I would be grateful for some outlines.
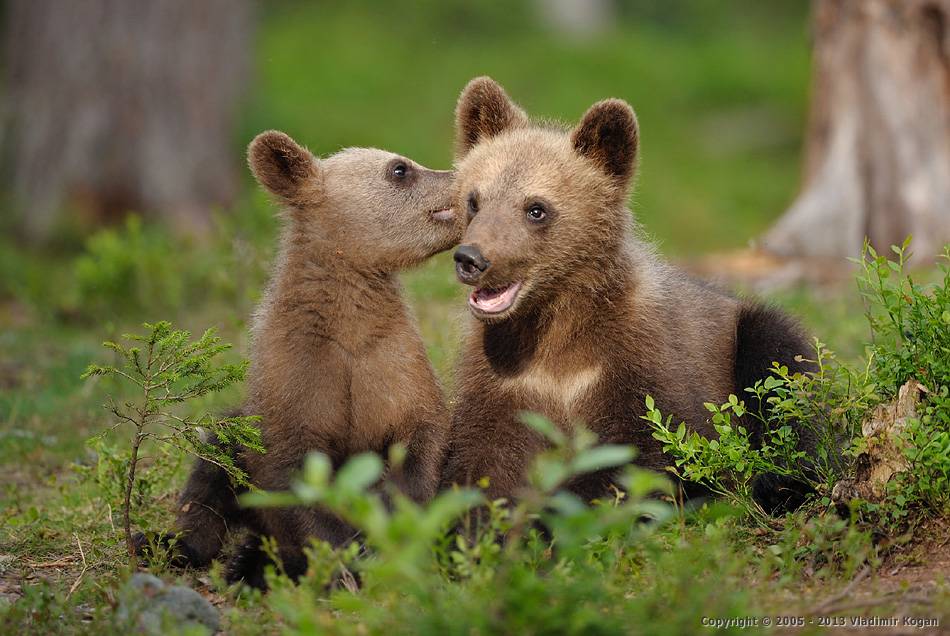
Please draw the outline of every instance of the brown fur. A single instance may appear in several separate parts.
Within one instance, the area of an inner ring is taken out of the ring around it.
[[[386,456],[392,444],[406,446],[405,464],[388,475],[410,498],[420,502],[432,498],[438,486],[450,421],[442,394],[395,275],[396,270],[413,265],[456,244],[461,234],[457,214],[443,220],[432,215],[451,207],[452,172],[427,169],[403,157],[375,149],[348,149],[321,161],[280,132],[272,131],[260,134],[249,146],[249,164],[257,180],[285,206],[286,226],[272,279],[254,318],[247,399],[242,413],[261,416],[261,437],[267,453],[239,452],[253,485],[266,491],[286,490],[309,452],[323,451],[337,468],[354,454],[370,451]],[[274,537],[285,570],[294,577],[304,572],[307,563],[301,550],[312,537],[340,545],[353,538],[353,530],[330,514],[314,509],[264,509],[238,519],[229,509],[234,498],[221,471],[200,462],[183,494],[183,507],[175,525],[182,532],[180,551],[193,565],[207,562],[219,552],[228,521],[248,523],[255,531]],[[260,577],[241,570],[263,563],[255,554],[259,542],[246,538],[229,568],[229,578]]]
[[[597,433],[601,442],[636,445],[639,465],[662,471],[670,462],[643,419],[645,395],[652,395],[659,410],[708,437],[714,434],[704,402],[724,403],[730,393],[745,396],[743,389],[768,374],[773,359],[804,370],[794,357],[808,349],[795,325],[781,314],[692,279],[660,260],[639,237],[627,205],[630,179],[636,166],[638,127],[632,108],[618,99],[594,104],[571,132],[534,125],[493,80],[478,77],[462,93],[456,113],[457,143],[456,207],[469,223],[456,256],[459,280],[476,288],[470,301],[475,318],[460,362],[450,450],[442,484],[471,484],[488,477],[487,496],[515,498],[525,483],[526,469],[545,441],[518,420],[521,411],[542,413],[567,432],[579,421]],[[588,500],[606,493],[614,474],[604,470],[579,477],[566,486]],[[481,292],[490,296],[520,280],[520,289],[507,309],[492,313],[476,302]],[[743,339],[747,324],[758,330]]]

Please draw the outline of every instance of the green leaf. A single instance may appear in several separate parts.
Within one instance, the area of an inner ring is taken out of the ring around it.
[[[332,472],[332,465],[329,458],[325,454],[317,452],[311,452],[305,460],[302,479],[305,483],[316,486],[325,486],[329,483]]]
[[[572,493],[565,491],[559,491],[550,497],[548,501],[551,508],[561,515],[568,518],[574,516],[581,515],[589,510],[588,506],[578,497]]]
[[[572,463],[572,471],[576,474],[589,472],[624,465],[632,462],[636,455],[636,451],[632,446],[618,445],[602,445],[587,450],[576,457]]]
[[[552,457],[549,454],[543,453],[536,458],[532,467],[532,481],[538,488],[541,492],[551,492],[559,486],[568,478],[571,476],[571,471],[565,463],[559,459]]]
[[[423,523],[421,529],[422,536],[433,536],[449,523],[457,519],[466,512],[483,503],[483,494],[476,490],[467,488],[461,488],[443,491],[425,506]]]
[[[267,508],[286,507],[298,505],[302,503],[300,499],[296,494],[289,492],[247,492],[240,495],[238,499],[242,506],[257,508]],[[313,503],[311,502],[302,502],[305,503]]]
[[[625,476],[622,480],[625,487],[631,497],[635,499],[645,497],[652,493],[659,492],[668,493],[672,493],[672,485],[669,479],[662,474],[649,470],[641,469],[631,466],[626,472]]]
[[[334,479],[335,485],[339,490],[349,493],[360,493],[379,480],[383,472],[383,461],[376,453],[362,453],[353,457],[342,466]]]
[[[521,412],[518,417],[520,421],[542,435],[555,446],[562,447],[567,444],[567,437],[551,420],[539,414],[530,412]]]

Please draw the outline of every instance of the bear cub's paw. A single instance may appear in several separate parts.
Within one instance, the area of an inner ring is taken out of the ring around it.
[[[267,584],[264,574],[265,566],[274,563],[262,549],[262,542],[259,536],[248,533],[234,549],[228,560],[225,572],[225,579],[228,584],[233,584],[241,582],[251,587],[261,590],[267,590]]]

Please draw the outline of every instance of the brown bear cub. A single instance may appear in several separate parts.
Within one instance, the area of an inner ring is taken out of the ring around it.
[[[812,368],[798,357],[810,349],[793,321],[778,311],[735,296],[691,278],[660,260],[639,235],[626,202],[638,152],[638,124],[633,109],[623,101],[612,99],[593,104],[573,131],[535,125],[491,78],[473,79],[461,94],[457,109],[456,206],[468,225],[455,255],[458,280],[474,288],[468,300],[474,321],[459,364],[457,397],[443,485],[470,485],[487,478],[487,497],[513,499],[526,482],[526,470],[546,441],[519,421],[521,411],[541,413],[568,432],[579,421],[598,435],[601,443],[635,445],[640,465],[662,472],[671,462],[644,419],[646,395],[653,396],[658,410],[704,435],[715,436],[704,402],[723,404],[732,393],[757,410],[743,389],[768,376],[774,360],[796,372]],[[755,498],[766,510],[775,511],[800,504],[810,487],[772,474],[757,484]],[[606,469],[577,477],[565,486],[588,502],[607,493],[616,473]],[[765,432],[751,420],[744,423],[759,441]],[[800,431],[806,447],[815,443],[810,430]]]
[[[329,456],[335,469],[356,453],[371,451],[386,456],[391,445],[402,444],[407,451],[401,469],[390,468],[388,477],[410,498],[422,503],[437,492],[451,418],[395,273],[459,243],[461,225],[451,206],[452,171],[432,171],[406,158],[376,149],[349,148],[321,161],[281,132],[271,131],[260,134],[249,146],[249,165],[258,182],[284,205],[286,225],[275,269],[253,321],[247,398],[241,414],[261,416],[261,435],[266,455],[237,448],[235,454],[256,487],[269,491],[287,490],[308,453],[317,450]],[[354,530],[329,513],[313,508],[241,510],[226,473],[208,462],[198,461],[180,499],[181,507],[172,531],[161,538],[177,534],[178,564],[205,565],[217,555],[227,532],[243,524],[251,531],[229,561],[227,577],[263,587],[260,535],[273,537],[285,571],[294,578],[305,572],[307,564],[303,549],[313,537],[340,546],[353,538]]]

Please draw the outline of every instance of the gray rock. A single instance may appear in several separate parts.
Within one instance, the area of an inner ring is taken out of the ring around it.
[[[128,589],[141,592],[148,594],[153,594],[166,587],[165,583],[158,578],[150,574],[144,573],[135,573],[129,580],[127,584]]]
[[[187,587],[175,585],[167,585],[156,577],[143,573],[137,573],[131,577],[122,594],[123,601],[118,610],[118,618],[124,621],[134,616],[138,625],[147,633],[156,634],[164,634],[164,627],[176,626],[183,627],[203,625],[213,634],[219,630],[221,617],[212,605],[196,591]]]

